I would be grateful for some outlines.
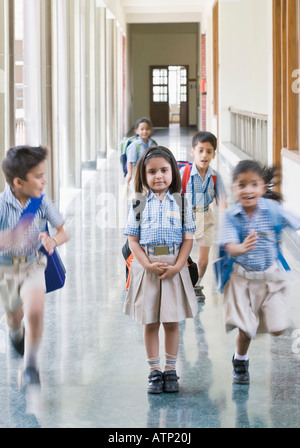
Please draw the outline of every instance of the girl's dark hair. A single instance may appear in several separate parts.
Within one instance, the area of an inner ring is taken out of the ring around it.
[[[233,172],[233,183],[240,174],[248,172],[254,172],[262,178],[264,182],[267,187],[266,191],[263,197],[266,198],[278,201],[282,201],[282,195],[278,192],[273,189],[280,184],[280,171],[278,166],[269,167],[263,166],[258,162],[253,160],[243,160],[238,163]]]
[[[141,123],[147,123],[149,127],[149,129],[152,129],[152,124],[151,120],[145,117],[143,117],[138,120],[137,121],[135,125],[135,131]]]
[[[180,193],[181,187],[181,179],[177,163],[175,158],[172,152],[167,148],[160,146],[154,146],[149,148],[144,152],[142,154],[138,161],[136,169],[135,180],[135,193],[143,193],[150,188],[146,180],[146,167],[147,163],[151,158],[156,157],[162,157],[166,159],[168,163],[170,163],[172,170],[172,182],[169,188],[171,194],[176,193]]]
[[[2,163],[2,169],[8,184],[13,188],[13,182],[15,178],[19,178],[23,180],[26,180],[27,175],[32,169],[38,165],[47,158],[48,153],[48,149],[41,146],[37,147],[25,146],[17,146],[10,149],[7,153]]]
[[[217,139],[214,134],[205,131],[201,131],[197,133],[196,133],[193,138],[192,141],[192,145],[193,149],[198,143],[203,143],[208,142],[211,144],[215,151],[216,151],[217,145]]]

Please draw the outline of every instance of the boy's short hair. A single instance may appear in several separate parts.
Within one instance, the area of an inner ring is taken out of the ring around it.
[[[2,163],[2,169],[6,179],[7,183],[12,187],[15,178],[19,178],[25,180],[28,173],[35,167],[45,160],[46,160],[48,153],[48,149],[44,147],[40,146],[36,147],[26,146],[18,146],[10,148],[7,154]]]
[[[215,151],[216,151],[217,145],[217,139],[214,134],[204,131],[200,131],[194,135],[192,142],[192,146],[193,148],[199,143],[203,143],[208,142],[211,144]]]

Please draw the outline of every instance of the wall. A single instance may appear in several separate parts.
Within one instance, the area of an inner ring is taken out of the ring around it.
[[[189,79],[196,79],[197,72],[198,24],[152,24],[134,25],[129,25],[131,49],[129,53],[130,57],[131,75],[131,92],[129,96],[132,98],[133,106],[133,120],[132,125],[140,116],[150,116],[149,82],[149,65],[189,65]],[[189,90],[190,96],[189,125],[193,125],[197,124],[196,89]]]
[[[248,111],[265,114],[270,113],[268,100],[270,79],[268,50],[269,46],[270,23],[272,19],[269,8],[270,4],[269,0],[242,0],[238,2],[220,2],[220,36],[219,40],[220,66],[220,140],[230,142],[230,114],[227,110],[229,106]]]

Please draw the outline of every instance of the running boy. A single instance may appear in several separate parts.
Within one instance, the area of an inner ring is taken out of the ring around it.
[[[227,332],[238,327],[235,353],[232,360],[233,366],[233,382],[240,384],[249,384],[249,364],[248,351],[251,341],[257,333],[270,333],[276,336],[282,334],[288,326],[288,298],[286,292],[286,275],[278,256],[278,237],[275,226],[283,228],[288,226],[296,230],[300,228],[300,218],[284,209],[278,200],[266,199],[275,196],[269,193],[265,180],[266,170],[253,160],[243,160],[237,165],[233,173],[233,191],[238,202],[233,207],[226,211],[224,222],[222,244],[225,250],[235,261],[231,275],[224,288],[224,306],[225,324]]]
[[[151,121],[147,118],[142,118],[137,121],[135,126],[135,130],[137,137],[128,147],[126,151],[127,155],[127,170],[128,172],[126,178],[127,183],[129,184],[133,176],[133,172],[139,158],[146,149],[152,146],[156,146],[156,142],[150,138],[152,131],[152,125]]]
[[[199,132],[193,136],[191,154],[194,160],[186,189],[186,196],[193,207],[195,220],[197,229],[194,235],[198,248],[198,269],[199,279],[194,289],[199,301],[205,301],[205,296],[203,293],[201,283],[207,268],[210,248],[212,245],[214,237],[214,216],[213,211],[210,205],[216,196],[218,204],[225,208],[226,206],[226,197],[225,190],[221,176],[209,166],[215,156],[217,144],[217,139],[211,132]],[[183,167],[180,171],[182,179],[184,171]]]
[[[0,195],[0,294],[6,314],[6,319],[12,344],[19,354],[25,356],[21,381],[21,386],[40,383],[37,358],[43,330],[43,319],[45,288],[45,279],[44,272],[46,267],[47,259],[39,250],[42,243],[49,254],[53,253],[55,247],[64,243],[68,238],[63,226],[63,218],[49,199],[44,196],[39,209],[33,221],[22,219],[20,222],[20,217],[23,211],[29,204],[32,197],[37,198],[41,197],[45,184],[47,149],[42,147],[19,146],[10,149],[2,163],[2,167],[7,183],[5,189]],[[57,229],[56,237],[51,237],[45,232],[46,220]],[[24,327],[22,321],[25,314],[26,321],[26,330]]]

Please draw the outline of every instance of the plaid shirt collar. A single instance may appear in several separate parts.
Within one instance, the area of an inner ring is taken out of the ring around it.
[[[23,207],[22,207],[20,202],[19,201],[14,195],[12,191],[10,186],[7,183],[3,192],[3,200],[11,206],[18,210],[23,211]],[[26,202],[24,209],[27,207],[30,202],[30,197]]]
[[[147,193],[147,199],[148,203],[152,198],[153,200],[153,197],[156,197],[155,193],[150,189],[149,190]],[[168,197],[170,201],[174,201],[175,200],[173,195],[171,193],[170,195],[169,189],[164,197]]]
[[[267,201],[266,199],[261,197],[258,200],[256,212],[258,210],[267,210],[268,208]],[[233,215],[244,215],[245,213],[245,212],[240,202],[237,202],[232,212]]]
[[[195,163],[195,161],[192,166],[191,172],[191,176],[199,175],[198,176],[202,179]],[[206,179],[212,175],[216,173],[214,171],[209,165],[206,173],[205,178]]]

